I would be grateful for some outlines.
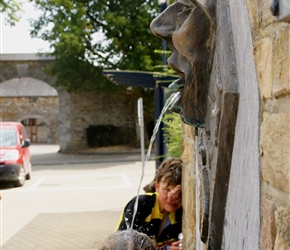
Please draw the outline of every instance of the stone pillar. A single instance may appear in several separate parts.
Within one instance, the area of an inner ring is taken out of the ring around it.
[[[71,111],[70,98],[70,94],[65,91],[61,89],[58,90],[59,96],[59,140],[60,152],[64,152],[65,153],[70,151],[69,144],[71,141],[71,130],[70,132],[71,126]]]

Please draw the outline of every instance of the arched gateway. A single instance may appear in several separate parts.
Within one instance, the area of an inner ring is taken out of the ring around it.
[[[25,126],[29,137],[32,143],[58,143],[59,141],[58,125],[59,109],[59,95],[57,90],[50,85],[54,82],[53,78],[46,76],[43,72],[43,68],[49,65],[54,58],[40,57],[30,54],[20,54],[16,55],[12,54],[2,55],[1,57],[1,80],[0,84],[1,94],[1,114],[0,119],[3,121],[13,121],[22,122]]]
[[[135,112],[134,107],[126,107],[124,103],[120,100],[118,96],[108,97],[108,94],[99,92],[87,93],[69,93],[62,88],[53,86],[55,80],[53,77],[46,75],[43,69],[53,63],[54,58],[43,55],[39,56],[36,54],[0,54],[0,65],[1,69],[0,76],[0,121],[18,121],[24,124],[33,143],[59,143],[61,152],[72,153],[87,147],[86,130],[90,125],[111,125],[124,128],[130,133],[136,134],[135,120],[132,116]]]

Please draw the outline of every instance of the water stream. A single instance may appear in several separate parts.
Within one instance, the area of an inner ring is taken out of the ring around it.
[[[131,224],[131,229],[133,229],[133,224],[137,211],[138,207],[138,203],[140,190],[142,183],[144,175],[145,169],[145,167],[150,157],[151,152],[152,148],[154,142],[161,123],[163,117],[167,110],[171,107],[179,100],[181,94],[178,90],[177,92],[172,93],[166,101],[162,110],[157,120],[154,128],[153,133],[151,137],[150,142],[146,156],[144,162],[142,162],[142,172],[138,188],[137,193],[137,197],[134,205],[134,209],[133,216]]]

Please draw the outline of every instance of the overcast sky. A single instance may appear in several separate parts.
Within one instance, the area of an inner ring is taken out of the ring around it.
[[[0,33],[1,40],[0,49],[0,53],[4,54],[9,53],[26,53],[49,52],[49,44],[41,39],[32,39],[29,34],[31,29],[29,23],[27,19],[31,18],[35,19],[38,17],[38,13],[34,9],[33,5],[28,2],[24,4],[24,9],[25,13],[22,14],[21,21],[17,22],[15,26],[11,27],[8,25],[4,25],[3,20],[4,16],[1,12],[1,35]]]

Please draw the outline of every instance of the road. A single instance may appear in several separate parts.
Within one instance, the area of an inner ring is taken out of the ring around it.
[[[71,161],[72,157],[63,155],[64,161],[57,163],[52,160],[58,157],[62,158],[57,152],[57,147],[31,147],[32,157],[35,156],[39,161],[43,158],[46,163],[34,164],[31,180],[27,181],[22,188],[14,188],[8,185],[0,185],[2,196],[1,205],[1,250],[64,250],[97,249],[97,243],[102,241],[107,235],[114,231],[116,225],[121,212],[127,201],[137,194],[139,184],[142,172],[142,162],[134,160],[136,156],[120,155],[84,156],[72,156],[77,163]],[[146,166],[141,188],[153,179],[155,168],[155,161],[149,161]],[[51,158],[52,165],[47,158]],[[83,163],[77,162],[81,158]]]

